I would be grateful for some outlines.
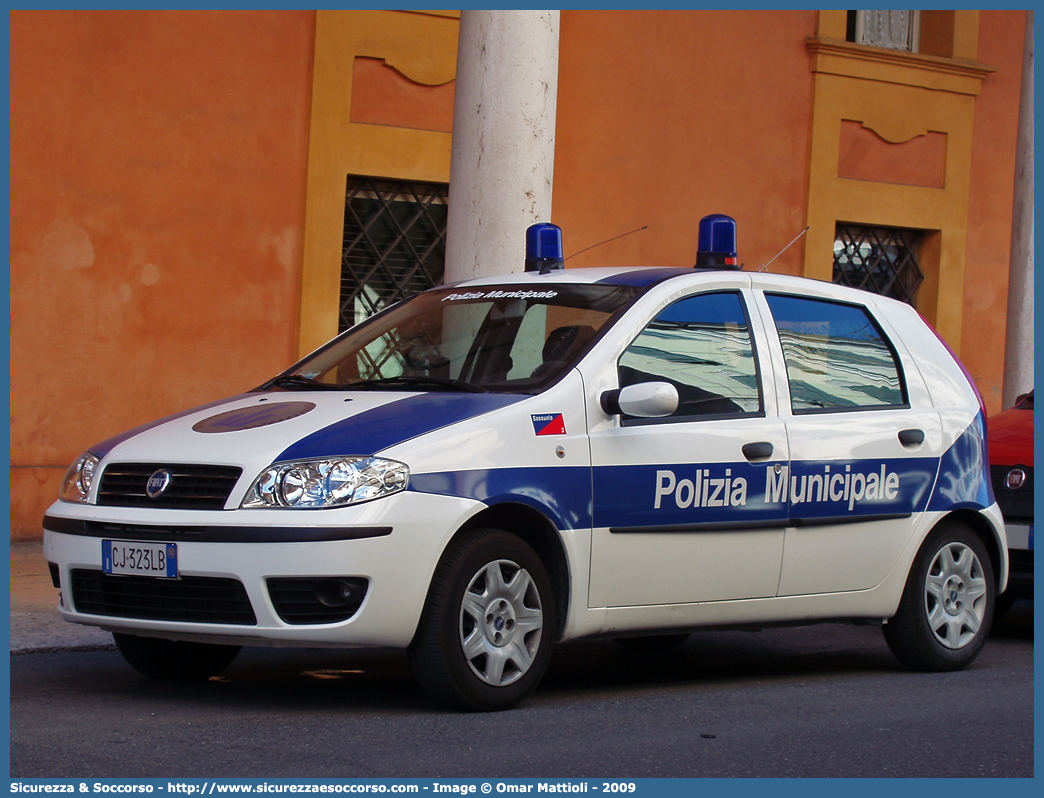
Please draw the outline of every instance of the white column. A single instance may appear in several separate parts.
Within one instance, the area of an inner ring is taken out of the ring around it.
[[[480,276],[523,270],[526,226],[538,221],[550,221],[551,214],[558,75],[559,11],[462,10],[461,14],[452,144],[445,281],[452,282]]]
[[[1009,283],[1003,402],[1003,410],[1011,407],[1018,395],[1029,391],[1034,385],[1034,293],[1033,288],[1034,248],[1034,128],[1033,25],[1034,11],[1028,11],[1025,43],[1023,76],[1016,162],[1016,179],[1013,218],[1013,227]]]

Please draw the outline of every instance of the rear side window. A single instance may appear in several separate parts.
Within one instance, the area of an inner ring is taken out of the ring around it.
[[[645,382],[658,381],[672,383],[679,393],[679,408],[670,419],[756,413],[761,411],[758,373],[745,308],[738,293],[718,292],[692,296],[676,302],[663,310],[637,337],[622,355],[618,363],[620,387]]]
[[[800,413],[905,406],[906,398],[901,371],[893,347],[865,308],[859,306],[787,295],[767,294],[766,298],[772,312],[785,359],[793,412]]]

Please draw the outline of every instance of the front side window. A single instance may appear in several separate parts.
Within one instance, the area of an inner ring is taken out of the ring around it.
[[[768,294],[766,298],[772,313],[785,359],[793,409],[794,413],[903,406],[906,400],[898,361],[891,346],[866,309],[858,306],[786,295]]]
[[[757,368],[745,309],[739,294],[731,291],[692,296],[674,303],[661,312],[637,337],[622,355],[618,364],[620,386],[657,381],[673,384],[679,393],[679,406],[672,418],[680,418],[757,413],[762,409]]]
[[[599,331],[630,303],[639,289],[604,285],[529,284],[430,290],[363,322],[261,389],[350,390],[454,390],[511,393],[536,393],[554,382],[586,353]]]

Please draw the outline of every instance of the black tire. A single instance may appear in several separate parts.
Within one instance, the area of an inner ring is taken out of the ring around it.
[[[685,642],[689,638],[689,633],[679,633],[677,634],[670,634],[647,636],[614,638],[615,642],[629,651],[638,654],[651,654],[664,653],[674,650]]]
[[[904,664],[912,669],[926,671],[953,671],[966,667],[976,658],[989,635],[996,598],[996,587],[992,565],[982,541],[970,528],[958,523],[949,523],[936,528],[924,542],[913,563],[896,615],[883,627],[886,640],[894,655]]]
[[[516,705],[536,687],[546,668],[555,634],[555,605],[549,577],[541,560],[523,540],[500,530],[486,529],[470,533],[446,551],[433,577],[418,630],[409,649],[410,662],[417,680],[428,695],[446,707],[475,711],[505,710]]]
[[[1013,591],[1009,589],[1002,594],[998,595],[995,603],[993,619],[995,621],[1009,612],[1015,604],[1017,597]]]
[[[115,644],[126,661],[135,669],[145,675],[156,679],[179,681],[198,681],[205,680],[223,671],[235,658],[240,650],[239,646],[211,644],[169,640],[118,633],[113,633]]]

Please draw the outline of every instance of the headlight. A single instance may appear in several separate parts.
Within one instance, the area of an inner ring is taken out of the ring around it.
[[[68,502],[87,503],[90,489],[95,471],[99,463],[99,458],[87,451],[67,470],[59,495],[60,499]]]
[[[375,499],[402,491],[406,488],[409,478],[409,467],[400,462],[372,457],[342,457],[336,458],[288,462],[273,464],[256,478],[241,504],[241,508],[325,508],[345,506]]]

